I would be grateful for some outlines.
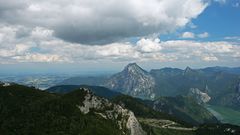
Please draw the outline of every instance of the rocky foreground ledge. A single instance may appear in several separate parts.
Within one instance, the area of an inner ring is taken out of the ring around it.
[[[123,131],[123,134],[139,135],[144,135],[146,134],[142,128],[140,124],[135,116],[133,112],[120,106],[121,105],[114,104],[109,101],[106,99],[95,96],[89,89],[85,88],[80,88],[85,91],[85,95],[84,98],[85,98],[82,105],[77,105],[77,106],[81,111],[84,114],[88,114],[92,109],[94,112],[94,113],[99,115],[105,119],[107,119],[115,121],[119,128],[119,129]]]

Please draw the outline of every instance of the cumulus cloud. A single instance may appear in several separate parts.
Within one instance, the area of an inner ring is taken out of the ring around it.
[[[191,23],[191,19],[195,18],[204,11],[207,5],[203,0],[150,0],[146,1],[142,0],[125,0],[121,1],[113,0],[102,1],[92,0],[74,0],[70,2],[66,0],[44,0],[40,1],[34,0],[23,0],[25,1],[10,0],[6,1],[0,0],[0,63],[3,64],[29,62],[69,63],[74,63],[102,61],[120,62],[139,61],[179,62],[186,61],[212,62],[216,61],[220,62],[232,60],[239,60],[240,56],[240,46],[233,42],[202,42],[187,40],[180,40],[162,41],[158,38],[146,38],[165,33],[170,32]],[[184,32],[181,37],[188,38],[201,38],[208,37],[209,33],[196,34],[189,32]],[[140,39],[134,43],[124,39],[136,37]]]
[[[181,34],[180,37],[181,38],[189,39],[197,37],[200,38],[205,38],[209,37],[209,33],[207,32],[202,33],[198,34],[196,34],[192,32],[185,32]]]
[[[41,54],[37,53],[33,54],[27,53],[26,55],[16,56],[12,57],[13,59],[18,61],[19,62],[60,62],[65,61],[61,58],[60,57],[60,56],[52,54]]]
[[[215,62],[238,61],[240,58],[240,47],[237,43],[224,41],[214,42],[202,42],[187,40],[179,40],[161,41],[157,38],[140,38],[136,43],[124,42],[112,43],[104,45],[105,46],[99,45],[89,46],[77,43],[70,43],[55,37],[54,36],[52,31],[41,27],[36,27],[29,31],[29,35],[19,38],[16,36],[18,32],[22,27],[20,26],[7,26],[5,27],[0,27],[0,36],[7,40],[0,40],[0,59],[2,64],[10,63],[33,62],[67,63],[95,62],[96,61],[100,62],[105,61],[118,62],[141,61],[177,62],[189,61],[192,62]]]
[[[199,36],[197,37],[201,38],[205,38],[209,37],[209,33],[207,32],[205,32],[197,35]]]
[[[160,34],[170,32],[184,26],[191,21],[191,19],[195,18],[204,11],[208,4],[205,0],[147,0],[108,0],[104,1],[96,0],[71,0],[73,1],[65,0],[26,0],[22,1],[16,0],[0,0],[0,22],[15,25],[21,25],[26,27],[24,34],[17,35],[21,37],[29,34],[27,29],[30,28],[40,27],[45,28],[53,32],[54,36],[70,42],[79,43],[86,45],[91,44],[105,44],[110,43],[128,38],[145,36],[153,34]]]
[[[144,38],[142,39],[137,42],[137,46],[136,46],[140,52],[147,53],[159,52],[162,48],[159,43],[160,43],[160,40],[158,39],[146,39]]]
[[[240,36],[232,36],[228,37],[224,37],[225,40],[235,40],[240,41]]]
[[[214,56],[203,56],[203,60],[206,61],[218,61],[218,58]]]
[[[195,34],[191,32],[186,32],[182,33],[183,34],[179,37],[184,38],[195,38]]]

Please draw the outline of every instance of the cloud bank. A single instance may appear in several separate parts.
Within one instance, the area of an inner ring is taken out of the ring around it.
[[[162,41],[158,38],[153,38],[165,33],[172,32],[179,28],[185,27],[187,24],[191,24],[191,20],[195,18],[204,11],[208,4],[205,0],[124,0],[106,0],[102,1],[98,0],[74,0],[70,1],[64,0],[25,0],[21,1],[17,0],[10,0],[6,1],[0,0],[0,64],[43,62],[50,63],[65,63],[100,62],[104,61],[113,62],[146,61],[171,62],[226,62],[239,63],[240,55],[240,48],[239,43],[229,40],[238,37],[226,37],[227,41],[209,42],[204,42],[188,40],[178,40]],[[196,34],[188,32],[183,34],[182,37],[189,38],[206,38],[210,35],[206,32]],[[131,38],[136,38],[140,39],[134,42],[129,42]]]
[[[194,18],[195,18],[204,11],[208,4],[205,0],[126,0],[70,0],[25,0],[21,1],[17,0],[0,0],[0,23],[15,25],[20,25],[25,27],[25,33],[27,34],[28,29],[32,29],[36,27],[42,27],[53,31],[54,35],[55,36],[66,41],[74,43],[80,43],[85,45],[94,44],[104,44],[111,43],[133,37],[140,37],[155,34],[161,34],[171,32],[179,28],[183,27]],[[25,36],[23,34],[19,36]]]
[[[240,47],[238,43],[222,41],[214,42],[203,42],[188,40],[179,40],[161,41],[157,38],[141,38],[135,43],[123,42],[106,44],[105,46],[100,45],[90,46],[81,44],[71,43],[64,41],[53,36],[53,31],[39,27],[34,28],[27,37],[21,38],[17,38],[16,35],[21,27],[0,27],[0,54],[1,64],[11,63],[34,62],[66,63],[99,62],[105,61],[114,62],[144,61],[173,62],[227,62],[238,63],[240,58]]]

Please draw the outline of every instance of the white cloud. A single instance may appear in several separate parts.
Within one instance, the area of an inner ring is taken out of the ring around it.
[[[205,38],[209,37],[209,33],[206,32],[196,35],[200,38]]]
[[[191,32],[184,32],[183,34],[182,32],[181,38],[195,38],[195,34]]]
[[[53,31],[51,30],[46,29],[42,27],[36,27],[32,30],[31,35],[32,37],[36,39],[41,39],[39,40],[44,39],[45,39],[52,36],[53,35]]]
[[[39,27],[33,28],[31,32],[30,30],[28,35],[20,38],[16,37],[16,33],[21,29],[21,26],[10,26],[6,27],[1,27],[0,32],[2,37],[7,39],[0,41],[0,58],[2,64],[6,63],[35,62],[64,63],[71,63],[94,62],[96,61],[101,62],[105,61],[116,62],[145,61],[174,62],[182,62],[186,61],[191,62],[227,62],[231,61],[232,62],[236,61],[240,59],[240,46],[236,43],[223,41],[221,42],[202,42],[187,40],[179,40],[161,41],[157,38],[143,38],[139,39],[136,43],[123,42],[107,44],[103,46],[101,45],[87,46],[82,44],[76,43],[70,43],[60,39],[56,38],[52,34],[51,30],[46,29]]]
[[[147,39],[143,38],[137,42],[137,46],[135,46],[139,49],[138,50],[144,53],[146,53],[159,52],[162,48],[159,43],[160,43],[160,40],[158,39],[153,39],[155,40],[151,39]]]
[[[22,44],[16,44],[15,48],[12,50],[18,54],[25,53],[23,52],[29,51],[30,46]]]
[[[214,56],[203,56],[202,60],[203,58],[203,60],[208,62],[209,61],[218,61],[218,58]]]
[[[180,38],[184,38],[186,39],[190,38],[188,39],[197,37],[200,38],[205,38],[209,37],[209,33],[205,32],[200,34],[196,34],[192,32],[185,32],[181,34]]]
[[[101,62],[106,61],[114,62],[145,61],[174,62],[212,62],[239,62],[240,56],[240,48],[239,43],[227,42],[229,40],[239,40],[239,37],[226,37],[224,42],[202,42],[187,40],[181,40],[161,41],[157,38],[146,38],[164,33],[171,32],[187,25],[192,28],[197,28],[191,21],[191,20],[201,14],[208,4],[203,0],[151,0],[147,1],[141,0],[112,0],[108,1],[90,0],[75,0],[71,1],[63,0],[44,0],[40,1],[34,0],[26,0],[22,1],[16,0],[10,0],[6,1],[0,0],[0,56],[1,64],[28,62],[70,63],[94,62],[97,61]],[[183,32],[181,38],[205,38],[210,35],[206,32],[199,34],[195,34],[191,32]],[[135,43],[126,42],[125,38],[137,37],[141,39]]]
[[[240,36],[232,36],[230,37],[224,37],[225,40],[240,40]]]
[[[42,10],[42,9],[39,5],[35,4],[30,4],[27,9],[30,11],[37,12],[43,11]]]
[[[144,36],[155,34],[160,34],[174,31],[178,28],[182,27],[191,22],[192,19],[195,18],[204,11],[208,4],[205,0],[147,0],[110,0],[106,1],[94,0],[71,0],[73,1],[65,0],[26,0],[22,1],[16,0],[0,0],[0,23],[4,23],[17,25],[21,25],[28,28],[42,27],[51,30],[55,36],[65,40],[66,41],[75,42],[85,44],[104,44],[125,39],[126,38]]]
[[[14,56],[13,59],[17,60],[19,62],[52,62],[50,63],[55,62],[62,62],[65,60],[60,57],[61,56],[50,54],[41,54],[37,53],[31,54],[27,53],[26,55],[18,56]]]

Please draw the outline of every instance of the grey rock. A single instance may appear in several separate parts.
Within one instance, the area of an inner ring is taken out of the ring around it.
[[[84,96],[85,100],[83,101],[83,105],[77,105],[77,106],[83,114],[87,114],[92,110],[94,110],[94,113],[99,115],[105,119],[109,119],[115,121],[119,128],[119,129],[123,131],[123,134],[127,134],[129,133],[132,135],[144,135],[146,134],[144,130],[142,128],[140,124],[135,116],[133,112],[120,106],[121,105],[114,104],[109,101],[106,99],[98,97],[92,94],[91,91],[85,88],[83,89],[88,93]],[[128,132],[125,131],[127,130]]]
[[[198,104],[203,104],[208,102],[209,100],[210,102],[211,97],[206,93],[203,92],[197,88],[190,88],[188,95],[188,96],[192,97],[196,100]]]

